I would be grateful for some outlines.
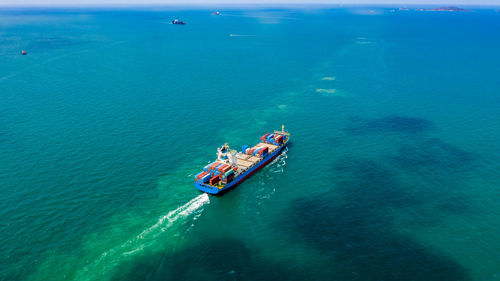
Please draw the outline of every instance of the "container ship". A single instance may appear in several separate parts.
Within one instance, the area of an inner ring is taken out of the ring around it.
[[[179,25],[184,25],[186,24],[185,21],[181,21],[177,19],[173,19],[175,20],[172,20],[172,24]]]
[[[195,176],[194,184],[196,188],[203,192],[211,194],[221,194],[239,184],[262,167],[266,166],[272,160],[282,152],[289,142],[290,136],[289,132],[284,130],[284,125],[281,130],[266,134],[260,138],[260,142],[254,146],[243,145],[241,152],[229,148],[227,143],[217,149],[217,160],[205,166],[201,172]]]

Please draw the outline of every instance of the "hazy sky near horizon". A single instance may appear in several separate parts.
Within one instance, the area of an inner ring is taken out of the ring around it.
[[[407,5],[412,5],[416,4],[437,6],[442,5],[500,5],[500,0],[308,0],[222,0],[0,0],[0,5],[19,6],[42,6],[65,5],[194,5],[229,4],[305,4],[341,4],[345,5],[354,4],[384,4]]]

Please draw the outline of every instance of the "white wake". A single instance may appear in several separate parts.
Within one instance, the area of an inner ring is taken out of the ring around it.
[[[209,197],[205,192],[181,206],[160,217],[156,223],[145,229],[141,233],[121,244],[101,254],[99,258],[83,268],[75,277],[75,280],[100,280],[111,270],[126,258],[144,251],[149,248],[154,249],[152,246],[157,242],[156,238],[174,226],[187,222],[187,220],[182,221],[182,218],[193,216],[192,222],[197,220],[203,211],[203,206],[210,203]],[[192,228],[194,224],[190,224],[188,230]],[[173,236],[178,233],[172,233]],[[178,228],[173,229],[178,231]]]

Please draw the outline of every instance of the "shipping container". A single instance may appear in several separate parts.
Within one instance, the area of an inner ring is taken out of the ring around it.
[[[258,155],[263,156],[267,155],[268,151],[268,147],[265,147],[259,151]]]
[[[266,139],[270,134],[271,133],[268,133],[266,134],[260,138],[262,141],[265,141]]]
[[[210,166],[210,170],[216,169],[214,168],[219,165],[220,165],[220,163],[216,162],[214,163]]]
[[[210,180],[210,185],[211,185],[215,184],[219,182],[220,178],[219,176],[213,176]]]
[[[253,155],[257,155],[258,153],[262,148],[258,148],[257,150],[256,148],[252,154]]]
[[[208,174],[202,178],[201,181],[201,182],[205,183],[210,180],[210,178],[213,176],[210,174]]]
[[[234,179],[234,175],[236,174],[232,174],[226,178],[226,182],[228,183],[232,181]]]
[[[207,172],[211,169],[210,168],[211,164],[212,166],[212,163],[207,165],[202,169]]]
[[[242,153],[246,153],[246,150],[250,147],[247,145],[243,145],[242,148]]]
[[[198,179],[198,180],[202,178],[208,174],[208,173],[204,171],[202,172],[197,175],[196,174],[196,179]]]
[[[225,164],[223,165],[218,168],[217,167],[217,171],[221,172],[220,173],[224,174],[224,169],[226,169],[229,165],[227,164]]]
[[[224,173],[225,173],[229,170],[232,170],[232,167],[229,165],[228,165],[221,171]]]
[[[217,169],[219,172],[223,172],[223,168],[224,169],[228,166],[230,165],[224,164],[222,165],[217,167]]]
[[[228,170],[230,171],[227,171],[224,175],[227,177],[235,172],[232,170]]]

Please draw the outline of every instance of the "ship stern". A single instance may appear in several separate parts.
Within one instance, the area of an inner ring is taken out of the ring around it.
[[[222,189],[205,184],[195,182],[194,184],[196,188],[203,192],[211,194],[218,194],[221,190]]]

